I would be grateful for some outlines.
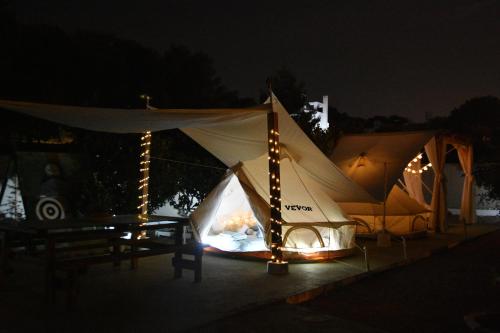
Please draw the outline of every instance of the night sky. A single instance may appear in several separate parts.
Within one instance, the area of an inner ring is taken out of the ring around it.
[[[398,114],[419,121],[423,120],[426,112],[434,116],[446,114],[469,98],[486,95],[500,96],[500,0],[472,1],[468,0],[414,1],[391,0],[327,1],[244,1],[226,0],[212,1],[170,0],[15,0],[14,5],[19,21],[27,23],[50,23],[69,31],[80,28],[111,33],[119,37],[131,39],[159,50],[166,48],[172,43],[181,43],[193,49],[206,52],[214,59],[217,71],[229,88],[238,90],[241,95],[257,98],[259,89],[263,87],[267,76],[284,65],[291,69],[306,85],[310,100],[318,100],[323,93],[329,95],[331,105],[352,115],[365,116]]]

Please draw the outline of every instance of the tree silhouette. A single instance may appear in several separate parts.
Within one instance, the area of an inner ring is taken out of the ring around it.
[[[1,23],[0,43],[10,46],[0,51],[0,61],[2,72],[0,76],[0,98],[84,106],[131,108],[145,107],[139,96],[145,93],[153,97],[152,104],[159,108],[235,107],[253,104],[251,99],[240,99],[235,91],[227,89],[215,72],[212,59],[204,53],[194,52],[183,46],[173,45],[163,53],[144,47],[135,42],[121,39],[110,35],[86,31],[69,34],[56,27],[44,25],[21,25],[12,20],[6,20]],[[34,145],[49,139],[60,140],[62,136],[71,137],[72,142],[66,150],[83,153],[86,157],[87,172],[84,189],[79,206],[81,212],[87,213],[93,210],[104,210],[115,213],[135,213],[137,205],[139,138],[136,134],[119,135],[93,132],[70,128],[2,110],[2,118],[6,120],[0,123],[0,143],[4,149],[13,149],[24,144]],[[185,196],[191,196],[201,200],[221,176],[221,170],[190,166],[154,158],[151,163],[150,209],[151,211],[181,192],[180,202],[189,203]],[[173,130],[153,134],[152,156],[221,167],[220,162],[179,131]]]

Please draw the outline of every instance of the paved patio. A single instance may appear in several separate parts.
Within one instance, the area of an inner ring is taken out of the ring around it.
[[[240,311],[244,311],[259,305],[282,301],[288,298],[296,301],[308,296],[309,290],[321,290],[322,286],[334,286],[336,281],[348,281],[365,272],[363,255],[359,251],[355,256],[329,263],[294,264],[290,266],[290,274],[286,276],[268,276],[265,262],[246,261],[210,256],[204,258],[204,274],[202,283],[194,285],[192,273],[186,272],[184,279],[172,280],[171,255],[141,259],[138,271],[130,271],[125,264],[118,270],[106,265],[91,267],[88,273],[80,279],[80,292],[76,309],[71,312],[65,310],[63,293],[59,293],[56,305],[48,307],[43,301],[43,271],[26,264],[17,264],[15,272],[0,284],[0,332],[25,332],[29,330],[43,330],[61,332],[107,332],[111,331],[130,332],[149,332],[155,330],[173,332],[191,329]],[[454,226],[448,233],[431,235],[427,238],[407,241],[407,252],[410,259],[420,258],[454,245],[464,239],[463,226]],[[369,254],[371,270],[380,270],[404,262],[401,242],[394,242],[391,248],[377,248],[374,241],[365,241]],[[500,226],[480,224],[469,227],[468,236],[472,238],[497,230]]]

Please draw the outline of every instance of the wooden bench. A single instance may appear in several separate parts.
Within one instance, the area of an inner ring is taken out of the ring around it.
[[[138,265],[138,259],[153,256],[174,253],[172,264],[174,268],[174,278],[182,278],[183,269],[194,270],[194,282],[201,282],[202,274],[202,266],[203,246],[198,243],[183,244],[182,234],[176,233],[175,243],[164,240],[146,239],[123,239],[121,232],[105,232],[103,233],[83,233],[60,237],[53,237],[52,247],[45,250],[59,254],[53,256],[53,262],[49,265],[48,275],[47,292],[52,303],[55,298],[55,292],[58,281],[55,272],[60,271],[67,273],[65,284],[67,305],[70,309],[75,302],[78,284],[78,277],[91,266],[101,264],[111,263],[115,266],[120,266],[122,261],[129,260],[131,269],[136,269]],[[66,247],[55,247],[59,243],[66,243]],[[183,255],[193,255],[194,259],[187,259]],[[81,244],[82,241],[92,241],[92,243]],[[95,249],[94,253],[88,252]]]
[[[184,269],[194,270],[194,282],[201,282],[202,276],[202,266],[203,246],[197,243],[176,245],[174,244],[163,244],[151,242],[143,242],[139,241],[125,242],[121,241],[112,243],[113,250],[109,252],[98,253],[89,255],[67,256],[63,256],[55,259],[52,273],[50,290],[52,302],[55,298],[55,292],[58,280],[56,276],[56,271],[61,271],[66,273],[66,280],[64,284],[66,291],[66,303],[68,308],[72,308],[76,300],[78,288],[78,279],[81,274],[87,271],[88,267],[95,265],[111,263],[115,266],[119,266],[122,260],[131,260],[131,269],[137,269],[136,259],[159,255],[173,253],[172,264],[174,268],[174,278],[181,278]],[[116,250],[125,246],[130,247],[128,251]],[[85,248],[99,249],[104,247],[90,246]],[[64,252],[68,253],[72,252],[70,248],[64,248]],[[183,255],[192,255],[194,259],[187,259]],[[80,251],[82,246],[76,246],[72,249]]]
[[[130,267],[135,270],[138,265],[138,259],[151,256],[173,253],[172,264],[174,268],[174,278],[181,278],[184,269],[193,270],[195,282],[200,282],[202,275],[202,265],[203,245],[196,243],[184,244],[183,229],[189,224],[186,218],[149,216],[147,222],[138,221],[136,216],[118,216],[101,220],[89,219],[73,220],[13,222],[0,225],[0,229],[4,234],[0,262],[3,268],[9,267],[9,250],[15,235],[20,235],[26,238],[25,247],[28,255],[43,259],[46,275],[46,301],[54,302],[57,282],[56,272],[67,272],[67,279],[63,280],[66,285],[68,306],[74,302],[78,276],[87,270],[89,266],[108,263],[118,266],[125,260],[130,260]],[[156,230],[175,229],[173,240],[142,237],[142,233],[156,234]],[[193,255],[193,259],[185,258],[184,255]],[[130,234],[129,239],[123,239],[125,234]],[[40,242],[46,244],[40,247]]]

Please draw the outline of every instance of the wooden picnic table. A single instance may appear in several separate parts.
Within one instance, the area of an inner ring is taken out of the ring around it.
[[[23,245],[27,254],[40,257],[45,266],[46,292],[47,301],[53,299],[55,275],[56,270],[68,270],[69,276],[73,279],[77,270],[91,265],[110,262],[117,266],[124,260],[130,260],[132,269],[137,268],[137,262],[138,258],[169,253],[175,253],[172,262],[175,278],[182,277],[182,269],[190,269],[195,271],[195,282],[201,281],[201,259],[203,251],[201,244],[184,244],[184,229],[189,223],[188,218],[161,216],[148,216],[147,222],[134,215],[120,215],[107,217],[40,221],[0,221],[0,231],[3,235],[0,257],[0,274],[5,273],[9,268],[9,258],[14,240]],[[161,241],[150,235],[142,236],[144,233],[167,228],[175,228],[173,242]],[[87,250],[98,247],[112,249],[106,253],[82,255]],[[44,246],[41,252],[33,244],[37,241],[42,242]],[[183,254],[190,254],[195,256],[194,260],[183,259]],[[70,255],[78,252],[80,255]],[[102,243],[96,244],[97,239]],[[128,251],[123,251],[124,246]]]

